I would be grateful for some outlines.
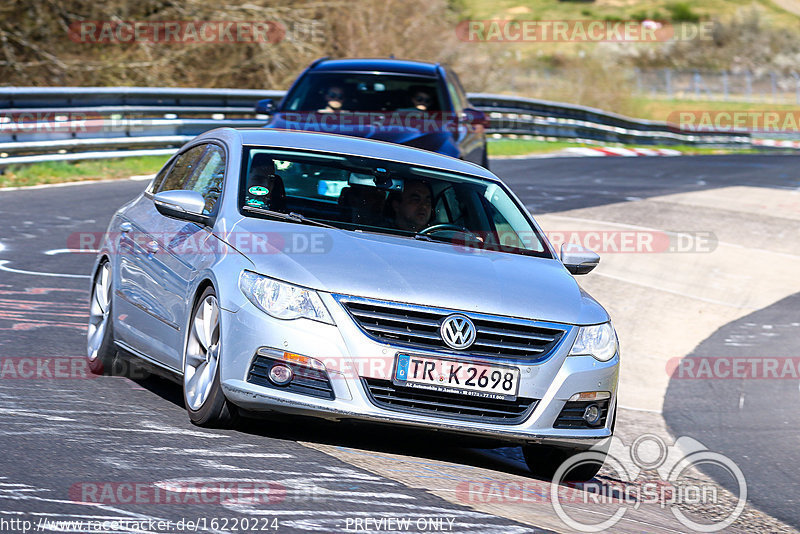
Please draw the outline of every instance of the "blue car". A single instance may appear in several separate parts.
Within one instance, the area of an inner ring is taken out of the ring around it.
[[[393,59],[348,59],[334,60],[323,58],[315,61],[299,76],[278,105],[271,99],[259,101],[255,109],[258,113],[271,115],[267,128],[334,133],[391,142],[428,150],[476,163],[488,168],[486,136],[487,117],[482,111],[472,108],[456,74],[444,65]]]

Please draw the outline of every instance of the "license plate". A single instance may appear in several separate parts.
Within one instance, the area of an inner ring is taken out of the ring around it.
[[[448,393],[454,393],[483,398],[503,400],[515,400],[519,388],[520,372],[518,368],[483,364],[458,360],[443,359],[401,354],[397,356],[393,383],[402,386]]]

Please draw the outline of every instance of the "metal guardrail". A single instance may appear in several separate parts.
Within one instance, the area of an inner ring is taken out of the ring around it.
[[[0,87],[0,167],[15,163],[28,163],[40,160],[79,160],[82,153],[93,158],[105,151],[117,158],[125,149],[173,151],[197,134],[218,127],[257,127],[266,123],[265,117],[254,114],[255,101],[266,98],[281,100],[285,91],[263,90],[124,87],[108,88],[78,87],[36,88],[26,87]],[[548,101],[501,95],[470,93],[468,97],[473,106],[487,113],[490,119],[489,134],[525,135],[593,142],[650,145],[689,145],[748,148],[752,146],[750,135],[746,133],[689,133],[680,131],[665,123],[630,118],[588,107]]]

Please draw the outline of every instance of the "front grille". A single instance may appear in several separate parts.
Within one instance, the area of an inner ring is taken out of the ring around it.
[[[564,407],[556,420],[554,424],[554,428],[599,428],[605,425],[608,412],[609,399],[598,401],[576,401],[566,402]],[[597,425],[589,426],[583,418],[586,407],[592,404],[596,404],[600,407],[601,413],[601,418]]]
[[[371,378],[361,378],[370,399],[376,406],[389,410],[467,420],[505,424],[516,424],[526,419],[535,408],[538,399],[518,398],[514,401],[477,398],[459,394],[445,393],[395,386],[391,381]]]
[[[488,357],[500,357],[533,362],[545,359],[565,334],[565,329],[553,324],[544,325],[531,321],[412,306],[389,302],[341,300],[341,302],[361,328],[370,336],[381,341],[415,347]],[[449,348],[441,338],[439,331],[442,321],[452,313],[460,313],[468,316],[474,322],[477,332],[476,341],[465,351],[455,351]]]
[[[295,364],[291,362],[269,358],[261,355],[256,355],[252,363],[248,374],[247,381],[256,385],[322,398],[331,399],[335,397],[327,372]],[[294,377],[290,383],[284,386],[278,386],[269,380],[268,374],[272,366],[277,364],[285,365],[292,369]]]

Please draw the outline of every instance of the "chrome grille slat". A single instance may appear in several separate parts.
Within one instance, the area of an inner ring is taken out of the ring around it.
[[[551,323],[542,324],[535,321],[434,308],[354,297],[336,296],[338,300],[365,333],[376,340],[391,344],[463,355],[531,361],[543,360],[549,355],[566,333],[569,327]],[[473,345],[464,350],[451,349],[443,341],[439,332],[440,325],[450,315],[455,313],[467,315],[475,325],[477,335]]]
[[[512,343],[501,343],[485,341],[476,341],[473,346],[478,346],[495,348],[516,350],[527,351],[531,351],[537,353],[542,352],[544,349],[531,347],[530,345],[524,345]]]
[[[548,343],[554,341],[554,336],[535,335],[519,331],[504,330],[486,327],[477,326],[478,333],[488,334],[506,337],[515,337],[546,342]]]
[[[357,310],[351,310],[351,313],[358,318],[364,317],[372,319],[386,320],[396,322],[402,322],[438,328],[440,324],[436,321],[410,317],[408,316],[397,316],[385,313]]]
[[[439,336],[435,334],[431,334],[414,330],[386,326],[366,325],[362,325],[367,329],[373,331],[385,333],[402,335],[412,337],[433,340],[440,340]]]

